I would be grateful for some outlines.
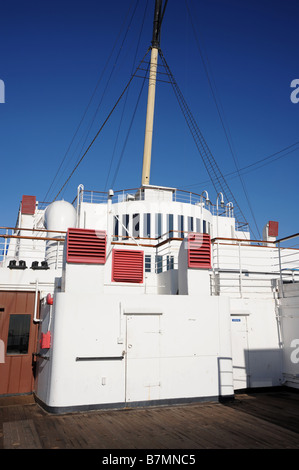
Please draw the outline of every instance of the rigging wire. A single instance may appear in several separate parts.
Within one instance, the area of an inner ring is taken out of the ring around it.
[[[135,6],[129,23],[125,34],[121,44],[115,61],[112,69],[108,78],[107,82],[105,86],[99,103],[95,111],[89,126],[89,128],[86,135],[83,143],[80,150],[79,155],[81,154],[87,141],[89,135],[97,114],[102,103],[106,92],[113,75],[116,68],[117,63],[121,53],[133,20],[139,0],[136,0]],[[65,186],[64,191],[66,188]]]
[[[164,16],[168,1],[169,0],[165,0],[164,7],[162,12],[161,17],[159,24],[159,31],[160,31],[162,24],[162,23]]]
[[[251,164],[241,168],[238,170],[241,172],[250,168],[252,169],[242,174],[246,174],[250,172],[258,169],[266,165],[271,164],[277,160],[284,157],[297,150],[299,148],[295,148],[282,155],[280,155],[272,160],[267,162],[264,161],[268,160],[276,156],[281,153],[286,151],[299,144],[299,142],[295,142],[295,143],[280,150]],[[207,180],[205,181],[184,186],[186,188],[194,186],[197,186],[208,183],[211,181]],[[237,171],[233,171],[233,172],[228,173],[224,176],[227,177],[233,177],[238,176],[238,172]],[[257,168],[251,168],[253,167],[260,164],[260,163],[264,163]]]
[[[111,171],[114,158],[117,144],[119,137],[120,131],[122,124],[129,93],[129,89],[126,95],[125,100],[119,125],[117,135],[116,137],[109,168],[104,188],[104,192],[106,191]],[[147,9],[148,7],[148,0],[146,2],[146,3],[142,20],[138,39],[134,56],[132,68],[132,73],[135,66],[138,50],[140,45],[141,37],[145,21]],[[112,184],[111,187],[113,186]]]
[[[123,30],[128,17],[130,11],[135,0],[132,0],[130,4],[126,14],[124,20],[121,25],[119,32],[115,40],[111,51],[107,59],[103,69],[92,94],[87,105],[80,121],[77,127],[69,145],[59,166],[54,177],[46,194],[45,195],[43,200],[46,201],[48,196],[59,173],[64,163],[76,137],[90,107],[97,90],[101,82],[105,72],[111,59],[115,49]],[[135,11],[138,0],[137,0],[134,11]],[[122,43],[121,47],[124,45]],[[127,30],[128,32],[128,27]]]
[[[227,184],[225,179],[220,170],[194,118],[172,73],[161,50],[158,51],[166,71],[182,112],[204,164],[207,172],[213,184],[216,193],[222,192],[225,198],[233,203],[236,222],[238,229],[248,224],[236,200],[233,195],[231,190]]]
[[[230,151],[232,155],[235,166],[249,207],[255,225],[260,238],[261,238],[260,231],[258,227],[254,213],[251,205],[246,187],[240,172],[235,153],[233,149],[232,141],[230,133],[228,126],[225,125],[223,115],[224,115],[223,108],[219,98],[217,99],[215,90],[216,86],[214,84],[214,89],[208,68],[206,64],[194,25],[188,4],[188,0],[185,0],[187,10],[196,42],[203,64],[204,68],[211,91],[216,107],[220,120],[224,133],[227,140]],[[221,114],[220,107],[222,108],[222,112]]]
[[[79,156],[82,152],[87,141],[89,135],[91,131],[92,126],[94,123],[95,119],[103,100],[106,91],[107,91],[109,84],[116,69],[116,66],[124,45],[126,39],[131,26],[132,21],[136,11],[137,5],[139,0],[136,0],[135,6],[129,23],[124,37],[121,44],[115,61],[109,77],[105,87],[103,91],[101,99],[97,107],[92,119],[90,123],[89,129],[86,135],[80,151]],[[65,187],[64,191],[67,188]]]
[[[119,103],[129,87],[136,73],[139,68],[140,64],[142,64],[150,49],[148,49],[146,53],[136,69],[135,73],[131,76],[127,84],[114,105],[106,118],[99,129],[89,145],[75,166],[65,182],[53,200],[54,202],[65,187],[73,175],[80,164],[83,160],[101,132],[104,127],[113,113]]]
[[[120,166],[124,153],[125,149],[128,139],[132,126],[136,113],[140,100],[144,86],[146,79],[147,79],[145,74],[142,84],[137,101],[131,120],[130,124],[125,141],[120,157],[118,163],[113,179],[111,185],[111,187],[113,187],[115,183]]]

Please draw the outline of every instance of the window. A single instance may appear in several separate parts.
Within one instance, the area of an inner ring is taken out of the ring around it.
[[[178,218],[178,228],[179,236],[180,238],[184,238],[184,217],[181,215],[179,215]]]
[[[200,225],[200,219],[196,218],[196,232],[200,233],[201,232]]]
[[[140,214],[133,214],[133,237],[136,238],[140,236]]]
[[[31,314],[11,314],[10,316],[8,336],[7,345],[7,355],[20,354],[28,354],[29,337],[31,318]]]
[[[145,255],[145,272],[151,272],[151,255]]]
[[[114,224],[113,229],[114,239],[117,240],[118,240],[119,230],[119,222],[118,217],[114,216]]]
[[[163,269],[161,268],[163,268],[162,263],[163,260],[161,255],[156,255],[155,260],[155,272],[157,273],[161,273]]]
[[[162,233],[162,214],[158,213],[157,215],[156,213],[156,237],[161,237]]]
[[[123,228],[122,232],[124,239],[128,239],[129,221],[129,216],[128,214],[124,214],[122,217],[122,221],[123,225],[122,230]]]
[[[144,237],[149,238],[151,237],[151,214],[149,213],[145,213],[144,216]]]
[[[205,233],[207,233],[206,228],[206,222],[207,221],[203,220],[203,228],[202,232]]]
[[[173,214],[168,214],[167,217],[167,232],[169,232],[169,236],[170,238],[173,237]]]
[[[194,230],[193,217],[188,217],[188,232],[193,232]]]
[[[174,268],[174,256],[168,255],[167,256],[167,271],[169,270],[173,270]]]

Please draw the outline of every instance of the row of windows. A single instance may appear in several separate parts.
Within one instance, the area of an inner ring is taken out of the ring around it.
[[[124,239],[128,239],[128,234],[130,231],[134,238],[142,237],[147,238],[158,238],[164,233],[171,232],[175,230],[174,223],[174,214],[166,214],[164,221],[161,213],[152,214],[148,213],[142,214],[137,213],[132,215],[132,225],[130,230],[130,214],[124,214],[118,217],[114,216],[114,225],[113,232],[115,237],[121,237]],[[204,220],[202,222],[202,228],[200,219],[189,216],[178,215],[177,222],[177,233],[172,234],[183,239],[185,231],[189,232],[210,233],[210,223]],[[141,229],[140,218],[143,214],[143,232],[141,235]]]
[[[157,255],[153,256],[149,255],[145,255],[145,261],[144,259],[145,267],[145,272],[151,272],[160,273],[164,271],[168,271],[174,269],[174,256],[170,255],[163,256],[161,255]]]

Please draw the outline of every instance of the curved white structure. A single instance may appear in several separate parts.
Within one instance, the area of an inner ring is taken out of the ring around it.
[[[48,229],[49,233],[53,238],[62,236],[59,232],[65,232],[70,227],[74,227],[76,224],[76,211],[74,207],[69,202],[62,200],[58,200],[60,201],[55,201],[48,206],[45,212],[44,221],[45,219],[45,227]],[[58,233],[51,233],[56,231]]]
[[[74,227],[76,224],[76,210],[69,202],[62,200],[54,202],[48,206],[45,212],[44,219],[45,226],[48,231],[48,236],[50,239],[57,238],[63,241],[65,237],[65,233],[69,227]],[[63,255],[64,244],[62,242],[55,240],[48,240],[46,246],[46,256],[45,258],[50,268],[61,268]]]

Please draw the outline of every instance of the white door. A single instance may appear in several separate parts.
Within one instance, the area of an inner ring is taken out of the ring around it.
[[[146,315],[127,315],[126,363],[126,402],[155,400],[160,398],[160,315]]]
[[[231,317],[232,348],[233,377],[234,387],[235,390],[247,388],[249,385],[249,364],[248,357],[249,359],[248,342],[247,317],[243,315],[237,316],[237,315]]]

